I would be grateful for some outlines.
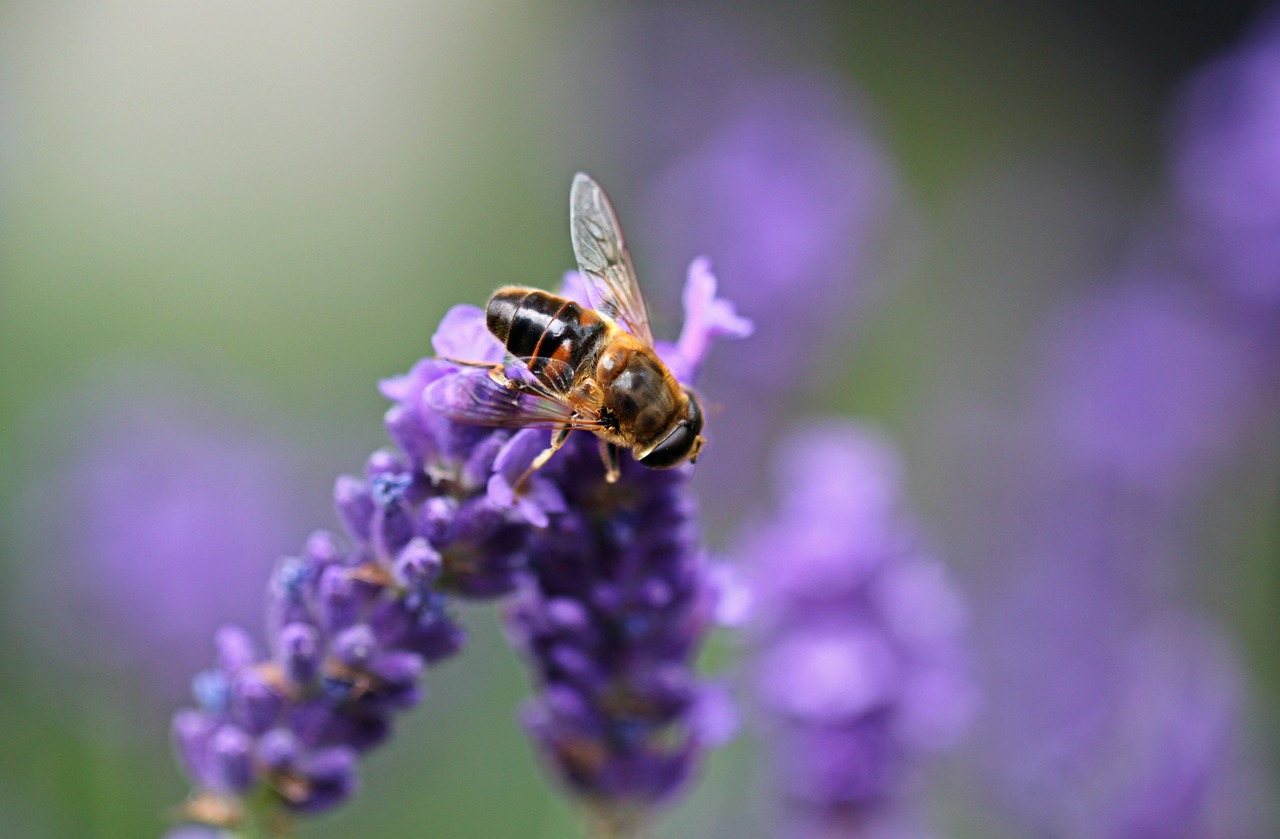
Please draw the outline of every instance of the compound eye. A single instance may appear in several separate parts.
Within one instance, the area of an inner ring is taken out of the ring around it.
[[[648,468],[661,469],[673,467],[684,461],[694,445],[697,435],[687,424],[681,423],[660,443],[644,457],[640,459],[640,463]]]
[[[689,459],[691,454],[695,454],[700,446],[703,417],[697,397],[686,388],[685,393],[688,398],[687,416],[651,451],[639,462],[649,468],[660,469],[673,467]]]

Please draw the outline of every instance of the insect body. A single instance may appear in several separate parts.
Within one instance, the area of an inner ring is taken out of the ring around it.
[[[677,381],[655,352],[645,305],[613,210],[600,187],[587,174],[576,175],[571,192],[571,231],[573,244],[591,307],[536,289],[510,286],[497,291],[486,306],[486,326],[504,345],[510,358],[509,364],[444,379],[427,392],[430,403],[447,416],[463,421],[508,427],[534,427],[555,429],[551,447],[535,460],[530,471],[543,465],[574,429],[591,431],[600,439],[610,481],[618,477],[617,450],[626,447],[640,463],[651,468],[669,468],[695,459],[702,446],[703,415],[696,395]],[[522,375],[510,375],[513,360]]]

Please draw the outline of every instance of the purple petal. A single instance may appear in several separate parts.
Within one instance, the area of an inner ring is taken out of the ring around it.
[[[472,305],[456,305],[448,311],[432,338],[432,346],[438,357],[445,359],[485,363],[495,363],[501,361],[504,355],[504,349],[500,341],[487,329],[484,311]]]
[[[677,351],[689,376],[696,373],[704,361],[712,341],[719,338],[746,338],[755,330],[752,321],[738,315],[732,303],[716,296],[717,283],[708,259],[704,257],[693,260],[689,267],[684,292],[685,321],[677,344]]]

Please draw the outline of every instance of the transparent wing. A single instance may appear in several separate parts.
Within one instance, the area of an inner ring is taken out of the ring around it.
[[[539,392],[550,398],[563,400],[572,390],[575,378],[575,374],[571,365],[557,359],[545,357],[520,357],[508,356],[508,362],[503,373],[509,378],[517,381],[518,385]]]
[[[651,347],[653,342],[645,301],[640,291],[632,262],[611,204],[600,186],[585,173],[577,173],[572,184],[570,208],[571,236],[575,254],[592,307],[614,320]]]
[[[510,428],[536,428],[559,429],[567,426],[576,429],[594,430],[601,427],[598,416],[580,405],[574,408],[562,393],[557,393],[541,380],[532,376],[528,381],[511,378],[507,384],[495,378],[491,368],[470,368],[435,381],[425,390],[424,399],[429,407],[452,420],[474,424]]]

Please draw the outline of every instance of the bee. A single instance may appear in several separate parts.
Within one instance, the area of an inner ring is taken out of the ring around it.
[[[619,452],[626,449],[646,468],[664,469],[695,461],[703,445],[703,412],[696,394],[677,380],[655,352],[647,311],[614,209],[600,186],[586,174],[577,173],[571,186],[570,223],[572,244],[590,306],[534,288],[511,286],[496,290],[486,306],[486,327],[505,347],[508,361],[444,378],[427,389],[427,403],[452,420],[509,428],[545,428],[553,431],[550,446],[536,458],[519,482],[546,463],[574,430],[590,431],[599,439],[608,482],[619,476]]]

